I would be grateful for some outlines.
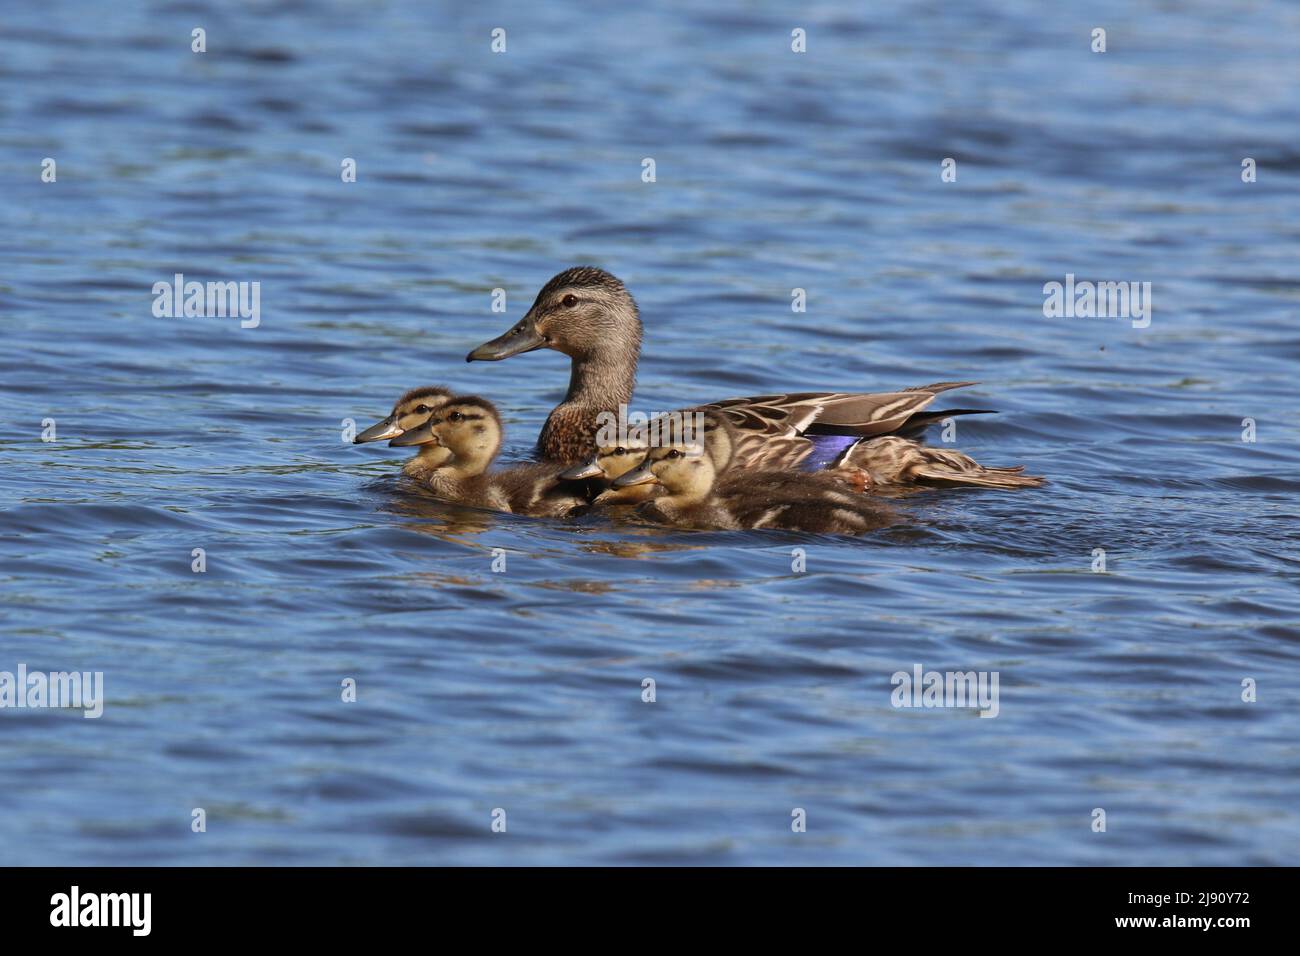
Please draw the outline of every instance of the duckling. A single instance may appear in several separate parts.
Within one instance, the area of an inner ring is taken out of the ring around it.
[[[642,465],[613,481],[615,489],[658,481],[665,493],[638,506],[636,514],[659,523],[689,528],[730,530],[771,529],[817,533],[856,534],[889,524],[889,516],[874,503],[851,490],[841,478],[829,472],[795,473],[772,469],[750,471],[738,469],[719,475],[712,456],[703,448],[676,444],[652,447]]]
[[[355,444],[398,438],[407,431],[424,423],[432,413],[452,399],[453,393],[447,388],[440,386],[424,386],[409,390],[398,399],[388,417],[362,431],[353,438]],[[417,455],[403,466],[403,473],[422,482],[431,471],[443,465],[451,456],[450,452],[441,446],[426,444],[421,447]]]
[[[562,482],[557,478],[555,466],[538,463],[516,465],[489,473],[489,468],[501,449],[503,429],[499,413],[490,401],[476,396],[460,396],[448,401],[423,423],[391,441],[392,446],[432,445],[443,450],[446,456],[423,477],[423,483],[438,496],[466,505],[518,514],[548,517],[566,517],[588,504],[583,486]]]
[[[735,454],[738,440],[736,430],[727,417],[716,411],[701,411],[696,414],[670,414],[661,416],[628,431],[622,444],[601,445],[587,462],[574,466],[562,473],[563,478],[604,479],[605,487],[592,503],[604,505],[637,503],[660,494],[663,486],[648,482],[615,487],[613,481],[644,462],[648,452],[653,445],[674,443],[694,449],[698,446],[709,455],[716,471],[721,472],[730,464]]]
[[[585,266],[565,270],[547,282],[524,317],[511,330],[469,352],[466,361],[495,361],[546,347],[570,356],[571,376],[567,394],[550,414],[537,440],[537,456],[542,460],[568,463],[587,460],[596,450],[599,417],[631,402],[642,339],[642,324],[636,303],[620,279],[601,269]],[[944,382],[887,393],[802,392],[731,399],[689,409],[719,412],[727,416],[739,435],[734,463],[747,467],[796,467],[805,463],[815,450],[812,440],[791,441],[791,428],[799,435],[849,435],[857,438],[915,433],[947,417],[987,412],[983,409],[948,409],[941,412],[924,411],[941,392],[976,384],[972,382]]]
[[[559,478],[568,481],[586,480],[602,482],[601,486],[592,503],[603,505],[631,504],[643,501],[657,494],[658,486],[648,483],[616,489],[611,486],[612,481],[640,465],[645,459],[649,446],[645,439],[636,433],[630,433],[624,444],[613,444],[601,445],[587,461],[576,465],[560,473]]]
[[[407,430],[424,423],[432,412],[446,404],[454,396],[450,390],[441,386],[424,386],[409,390],[398,399],[388,417],[357,434],[353,439],[354,443],[363,443],[395,438]]]

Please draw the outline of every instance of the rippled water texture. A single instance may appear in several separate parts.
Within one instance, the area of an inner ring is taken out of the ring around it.
[[[7,7],[0,28],[0,368],[6,426],[0,440],[0,669],[103,671],[107,704],[99,721],[68,711],[0,711],[0,863],[521,864],[1176,864],[1295,863],[1300,844],[1297,366],[1300,9],[1289,3],[825,4],[794,15],[773,4],[506,5],[398,2],[101,4],[87,1]],[[609,267],[637,294],[647,328],[637,401],[646,410],[785,388],[884,390],[956,378],[982,381],[959,399],[1002,414],[960,421],[956,446],[989,464],[1025,464],[1052,484],[1030,493],[935,491],[896,501],[897,523],[866,538],[670,531],[592,517],[566,524],[460,510],[402,490],[399,450],[343,443],[343,420],[376,421],[405,387],[435,382],[491,396],[508,414],[508,457],[522,457],[567,381],[567,360],[552,351],[467,366],[463,354],[515,321],[550,274],[582,261]],[[914,667],[999,673],[1000,715],[891,707],[891,674]],[[152,316],[152,285],[173,277],[261,282],[261,322]],[[1078,278],[1152,283],[1152,322],[1043,316],[1043,283]],[[507,53],[490,52],[492,28],[507,29]],[[358,182],[341,182],[342,158],[357,160]],[[807,313],[791,312],[791,289],[807,290]],[[190,52],[193,28],[207,30],[207,53]],[[807,30],[807,53],[790,52],[793,28]],[[57,160],[57,183],[40,182],[43,158]],[[493,808],[507,811],[507,833],[490,833]],[[192,809],[207,810],[207,833],[191,833]],[[1096,26],[1107,28],[1107,53],[1089,50]],[[1242,158],[1256,159],[1258,182],[1242,183]],[[957,182],[940,181],[943,158],[957,159]],[[343,679],[356,679],[358,702],[340,702]],[[807,833],[791,832],[793,808],[807,810]]]

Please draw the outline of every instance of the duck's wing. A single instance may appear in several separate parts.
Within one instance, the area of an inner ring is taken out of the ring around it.
[[[856,435],[862,437],[890,434],[901,430],[918,431],[951,415],[981,413],[987,410],[959,409],[925,413],[926,409],[941,392],[979,384],[978,382],[944,382],[881,393],[815,392],[787,393],[729,399],[698,407],[702,410],[723,412],[736,427],[755,434],[785,434],[792,428],[798,433]]]
[[[710,418],[723,420],[728,427],[731,446],[728,465],[737,464],[746,468],[798,468],[813,454],[814,443],[803,434],[816,420],[823,407],[816,400],[779,405],[755,403],[737,404],[722,408],[705,407]]]
[[[703,443],[719,473],[735,465],[747,468],[797,468],[812,452],[815,444],[802,434],[820,413],[820,405],[814,402],[773,405],[761,404],[759,400],[741,400],[734,403],[722,403],[693,407],[657,417],[645,426],[644,438],[652,445],[667,440],[683,440],[683,435],[694,435],[699,425],[703,424]]]
[[[731,464],[743,468],[803,468],[815,449],[814,442],[806,437],[794,435],[784,436],[747,435],[742,432],[737,439]]]
[[[986,410],[965,409],[925,412],[937,395],[945,391],[977,384],[973,382],[943,382],[885,393],[808,392],[776,394],[729,399],[687,409],[723,418],[735,433],[733,462],[749,467],[819,467],[844,449],[841,444],[828,436],[859,438],[896,434],[914,435],[952,415],[981,413]]]
[[[951,415],[977,413],[984,410],[961,409],[932,412],[925,411],[938,395],[945,391],[979,384],[975,382],[943,382],[884,393],[837,393],[820,399],[824,409],[808,430],[814,434],[837,434],[867,437],[890,434],[902,431],[917,432]]]

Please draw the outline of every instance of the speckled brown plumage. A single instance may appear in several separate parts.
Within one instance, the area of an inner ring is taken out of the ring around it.
[[[598,426],[597,416],[608,409],[589,407],[565,402],[554,409],[548,417],[538,437],[535,453],[540,460],[557,464],[570,464],[584,459],[595,451]]]

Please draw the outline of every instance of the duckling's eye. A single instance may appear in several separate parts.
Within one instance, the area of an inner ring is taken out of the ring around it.
[[[621,456],[627,453],[627,449],[622,446],[615,448],[613,455],[617,456]]]
[[[666,457],[672,459],[676,459],[681,457],[681,452],[675,449],[669,451]]]
[[[577,297],[573,294],[566,294],[562,300],[562,305],[566,308],[571,308],[575,307],[578,301]]]
[[[464,417],[461,413],[457,412],[452,412],[448,417],[449,420],[453,422],[458,422],[462,421]]]
[[[430,408],[432,407],[422,404],[416,407],[415,411],[419,413],[427,413],[433,410]]]

